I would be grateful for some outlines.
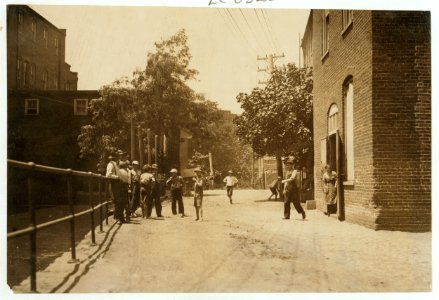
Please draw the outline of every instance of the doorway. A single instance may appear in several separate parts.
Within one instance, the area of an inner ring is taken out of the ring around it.
[[[327,155],[327,163],[331,166],[332,170],[336,171],[338,177],[336,187],[337,188],[336,205],[331,209],[330,213],[337,213],[338,219],[343,221],[345,218],[344,202],[343,191],[343,165],[342,167],[343,160],[343,149],[340,138],[338,129],[336,131],[329,135],[327,139],[327,147],[326,151]]]

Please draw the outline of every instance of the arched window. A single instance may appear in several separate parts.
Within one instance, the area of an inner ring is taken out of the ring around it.
[[[352,79],[345,82],[343,89],[344,93],[344,125],[345,157],[345,181],[354,181],[354,118],[353,114],[354,96],[354,90],[353,83]]]
[[[334,132],[338,129],[337,121],[338,115],[338,108],[336,104],[332,104],[329,110],[328,115],[328,135]]]

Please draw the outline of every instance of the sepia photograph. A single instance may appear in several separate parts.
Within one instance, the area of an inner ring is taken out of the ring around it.
[[[432,196],[432,123],[432,1],[405,1],[372,6],[365,1],[356,4],[275,0],[204,0],[184,2],[183,1],[27,1],[10,1],[3,4],[0,30],[4,43],[2,58],[4,187],[2,194],[2,228],[6,229],[1,247],[2,299],[69,293],[69,298],[117,296],[124,297],[208,297],[328,297],[380,295],[429,299],[433,297],[434,230]]]

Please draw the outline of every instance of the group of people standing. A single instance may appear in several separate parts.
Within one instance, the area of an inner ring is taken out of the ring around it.
[[[120,223],[128,222],[133,217],[137,217],[136,212],[140,205],[142,209],[142,217],[149,218],[152,212],[152,208],[155,207],[157,217],[163,217],[161,214],[161,203],[160,199],[161,193],[161,187],[158,178],[158,166],[155,164],[151,165],[144,165],[141,171],[139,162],[135,160],[131,162],[127,159],[123,159],[124,152],[120,151],[116,154],[120,157],[117,162],[115,156],[111,155],[108,158],[109,161],[106,170],[106,177],[116,179],[109,182],[109,192],[114,204],[114,218]]]

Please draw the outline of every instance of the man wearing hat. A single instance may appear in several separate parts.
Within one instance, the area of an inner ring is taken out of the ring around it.
[[[158,218],[163,218],[161,211],[162,209],[160,195],[161,197],[161,190],[160,183],[158,179],[158,168],[157,164],[152,164],[151,169],[152,173],[152,177],[150,179],[150,196],[147,203],[147,217],[149,218],[151,215],[153,205],[155,208],[156,214]]]
[[[184,210],[184,205],[182,195],[183,179],[182,177],[177,175],[178,171],[176,168],[174,168],[170,170],[171,175],[169,179],[167,180],[166,184],[170,186],[171,195],[172,203],[171,207],[173,215],[177,215],[176,204],[178,201],[178,211],[181,215],[181,217],[185,217]]]
[[[140,204],[140,177],[141,173],[139,163],[138,161],[134,160],[132,163],[132,169],[130,170],[131,176],[131,191],[132,189],[130,208],[132,217],[136,217],[135,212],[139,206]]]
[[[233,176],[233,171],[231,170],[228,171],[228,176],[225,177],[223,181],[225,184],[226,182],[227,195],[230,201],[230,204],[232,204],[232,200],[233,190],[234,186],[238,183],[237,177]]]
[[[118,214],[120,203],[120,190],[119,173],[119,169],[118,164],[117,164],[113,155],[109,155],[108,158],[109,161],[107,165],[106,172],[106,177],[116,179],[118,180],[111,180],[108,185],[109,194],[111,199],[112,199],[114,206],[114,220],[119,221],[123,222],[123,220],[119,220],[119,216]]]

